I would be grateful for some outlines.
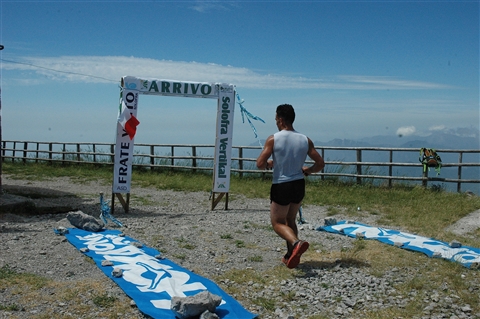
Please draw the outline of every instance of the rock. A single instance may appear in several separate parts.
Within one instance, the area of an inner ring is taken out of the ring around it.
[[[56,221],[55,227],[56,229],[65,228],[70,228],[72,226],[70,222],[68,221],[66,217],[64,218],[63,218],[57,222]]]
[[[451,248],[459,248],[463,245],[461,243],[455,240],[451,241],[453,242],[449,242],[451,243],[449,244]]]
[[[122,277],[123,273],[123,270],[119,268],[114,268],[112,272],[112,276],[116,278],[118,278]]]
[[[466,305],[462,307],[461,306],[461,311],[465,313],[466,312],[470,313],[472,310],[470,306],[471,305],[466,304],[468,305]]]
[[[67,214],[67,218],[70,223],[74,226],[81,229],[89,231],[96,232],[101,231],[103,228],[103,223],[102,223],[98,220],[92,216],[84,213],[81,211],[76,211],[74,212],[70,212]]]
[[[132,242],[131,245],[137,248],[142,248],[143,246],[143,244],[138,242]]]
[[[470,270],[471,269],[477,270],[480,269],[480,262],[472,262],[470,266]]]
[[[337,224],[337,220],[334,218],[325,218],[324,221],[325,226],[332,226]]]
[[[66,228],[62,226],[60,227],[59,227],[55,229],[54,230],[57,235],[64,235],[69,233],[69,230]]]
[[[335,314],[338,315],[343,315],[344,313],[342,308],[341,307],[337,307],[334,311]]]
[[[207,310],[206,311],[202,313],[199,319],[220,319],[220,317],[214,313],[211,312]]]
[[[220,304],[223,299],[219,296],[211,293],[207,291],[203,291],[195,295],[187,297],[180,297],[174,296],[171,300],[171,309],[179,319],[186,319],[192,317],[196,317],[208,310],[209,312],[214,313],[216,309]]]
[[[356,301],[346,298],[347,299],[343,300],[343,302],[347,307],[351,308],[355,307],[356,303]]]

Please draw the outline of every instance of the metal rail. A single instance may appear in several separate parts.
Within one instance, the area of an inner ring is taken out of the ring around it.
[[[442,174],[438,176],[429,176],[428,171],[424,172],[422,164],[418,161],[419,149],[413,148],[355,147],[321,147],[316,147],[326,161],[326,167],[323,171],[312,175],[312,178],[329,179],[347,179],[359,184],[375,181],[383,181],[392,186],[393,181],[403,182],[407,181],[418,182],[426,187],[428,182],[455,183],[457,192],[461,192],[463,184],[480,184],[480,150],[450,149],[436,149],[444,160],[442,166]],[[2,141],[1,149],[3,161],[22,162],[40,162],[70,164],[80,164],[113,165],[115,143],[69,143],[59,142],[13,141]],[[174,170],[213,171],[214,156],[213,158],[214,145],[204,144],[191,145],[187,144],[136,144],[133,166],[153,170],[167,169]],[[258,146],[232,146],[232,173],[241,176],[269,176],[272,171],[259,171],[255,165],[256,158],[262,149]]]

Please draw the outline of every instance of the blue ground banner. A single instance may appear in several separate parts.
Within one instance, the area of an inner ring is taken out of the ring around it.
[[[467,268],[476,269],[480,269],[480,249],[472,247],[464,246],[460,244],[450,244],[434,239],[420,236],[399,231],[370,226],[358,223],[348,223],[345,221],[340,221],[334,225],[317,227],[317,230],[340,234],[355,238],[360,235],[366,239],[375,239],[386,244],[394,245],[404,249],[421,252],[430,257],[441,258],[460,263]]]
[[[78,249],[89,248],[84,254],[92,258],[100,269],[123,289],[128,296],[134,300],[140,311],[154,318],[175,319],[175,314],[170,310],[171,298],[175,296],[185,297],[191,296],[203,291],[207,291],[222,297],[222,304],[216,308],[216,314],[223,319],[250,319],[258,316],[245,310],[237,301],[227,294],[218,286],[211,281],[187,270],[166,259],[159,259],[155,257],[161,254],[155,249],[134,244],[138,241],[127,236],[121,236],[121,232],[117,230],[106,230],[99,232],[91,232],[74,228],[69,228],[69,233],[65,235],[69,242]],[[123,271],[123,275],[117,278],[112,275],[113,268],[118,268]],[[112,262],[114,266],[101,266],[104,259]]]

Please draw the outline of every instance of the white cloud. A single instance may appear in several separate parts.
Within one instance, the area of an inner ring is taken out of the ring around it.
[[[391,77],[354,76],[342,76],[323,78],[314,78],[294,77],[271,74],[261,74],[246,68],[220,65],[219,64],[164,60],[121,56],[62,56],[60,57],[19,57],[14,61],[3,58],[3,69],[8,70],[30,71],[42,76],[55,80],[64,81],[97,83],[108,82],[119,82],[122,76],[129,75],[143,78],[147,78],[196,81],[201,82],[216,82],[231,83],[246,88],[269,89],[341,89],[374,90],[435,89],[445,88],[445,85],[425,82],[402,80]]]
[[[444,125],[435,125],[437,126],[433,126],[429,127],[429,130],[432,131],[441,131],[446,129],[446,126]]]
[[[429,127],[429,131],[435,133],[441,132],[444,133],[461,137],[469,137],[478,138],[480,132],[478,128],[472,126],[470,127],[458,127],[454,128],[448,127],[445,125],[437,125]]]
[[[341,76],[341,78],[349,82],[354,83],[358,85],[365,85],[366,88],[374,86],[374,87],[378,87],[378,86],[391,89],[439,89],[451,87],[446,85],[435,83],[406,80],[399,79],[394,77],[378,76]]]
[[[401,127],[397,129],[396,134],[401,137],[404,136],[408,136],[413,134],[417,131],[416,130],[415,126],[407,126],[405,127]]]
[[[200,0],[196,0],[194,5],[190,7],[190,9],[203,13],[212,11],[216,10],[220,10],[224,11],[228,9],[226,5],[231,5],[231,3],[227,3],[225,4],[220,1],[209,0],[209,1]]]

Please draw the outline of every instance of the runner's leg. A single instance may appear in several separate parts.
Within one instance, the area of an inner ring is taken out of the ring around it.
[[[293,247],[293,243],[298,240],[298,230],[296,220],[297,213],[301,204],[301,203],[296,204],[292,202],[289,206],[289,208],[286,219],[287,220],[287,224],[292,230],[295,235],[295,241],[293,242],[289,242],[287,241],[288,254],[292,253]]]
[[[296,204],[282,205],[275,203],[277,202],[272,201],[270,211],[271,223],[275,232],[282,238],[287,242],[288,253],[291,253],[293,244],[299,239],[297,237],[298,231],[297,227],[295,223],[296,212],[297,212],[300,204]]]

